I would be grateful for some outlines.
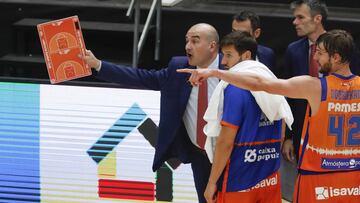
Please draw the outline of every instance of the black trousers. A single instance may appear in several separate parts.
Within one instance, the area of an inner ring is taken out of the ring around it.
[[[211,164],[204,150],[202,150],[194,146],[194,149],[192,154],[191,155],[191,166],[192,168],[195,185],[197,192],[199,203],[206,203],[205,199],[204,194],[208,181],[211,169]]]

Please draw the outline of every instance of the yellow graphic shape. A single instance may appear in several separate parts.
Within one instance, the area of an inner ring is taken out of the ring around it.
[[[49,44],[49,48],[50,54],[58,53],[61,54],[67,54],[70,50],[70,49],[78,47],[78,45],[75,37],[72,35],[66,32],[60,32],[52,37],[50,40]]]
[[[74,78],[77,76],[85,74],[84,70],[81,65],[81,64],[75,61],[66,61],[62,63],[61,63],[57,69],[55,74],[55,78],[60,81],[61,81]]]
[[[98,175],[99,179],[106,178],[115,178],[116,176],[116,151],[114,150],[106,156],[103,160],[99,162],[98,167]]]

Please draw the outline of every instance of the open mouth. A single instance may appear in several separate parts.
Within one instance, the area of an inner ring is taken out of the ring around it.
[[[189,53],[186,53],[186,54],[188,58],[192,58],[193,55]]]

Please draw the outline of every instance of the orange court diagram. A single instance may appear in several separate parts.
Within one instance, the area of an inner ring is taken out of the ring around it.
[[[78,55],[85,55],[85,47],[78,16],[72,16],[67,18],[52,21],[40,24],[37,25],[38,31],[45,60],[49,75],[50,81],[53,84],[74,79],[91,75],[91,71],[87,64]]]

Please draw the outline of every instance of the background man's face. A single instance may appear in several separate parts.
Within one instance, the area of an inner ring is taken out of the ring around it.
[[[232,31],[241,31],[250,33],[251,36],[255,38],[257,37],[254,36],[254,32],[251,25],[251,21],[248,19],[244,21],[239,21],[233,20],[232,23]]]
[[[306,4],[299,5],[301,6],[296,7],[293,14],[295,18],[293,21],[297,34],[300,37],[307,36],[315,31],[316,29],[317,24],[314,22],[314,18],[315,17],[311,16],[310,9]]]

